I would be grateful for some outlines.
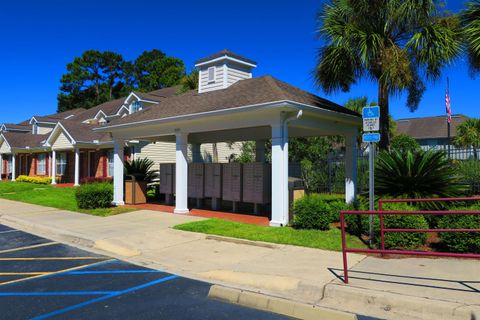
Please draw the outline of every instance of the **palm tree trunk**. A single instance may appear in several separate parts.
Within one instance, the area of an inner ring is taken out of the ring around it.
[[[218,163],[218,148],[217,143],[213,143],[212,145],[213,161],[214,163]]]
[[[386,85],[379,81],[378,92],[378,98],[380,109],[380,127],[381,139],[379,145],[380,150],[387,150],[390,144],[389,137],[389,102],[388,89]]]

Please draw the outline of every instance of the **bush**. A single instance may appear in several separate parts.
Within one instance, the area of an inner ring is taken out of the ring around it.
[[[46,185],[51,184],[53,178],[49,177],[30,176],[22,175],[21,175],[16,178],[16,181],[21,182],[31,183],[38,184],[42,184]],[[56,179],[58,183],[60,179],[57,177]]]
[[[321,196],[313,194],[315,195],[309,195],[295,201],[293,206],[294,216],[293,223],[293,227],[299,229],[309,229],[328,230],[331,218],[330,209],[329,205],[324,201]]]
[[[85,184],[98,183],[102,183],[106,182],[109,183],[113,183],[113,178],[111,177],[87,177],[81,179],[80,182],[82,185]]]
[[[391,144],[390,146],[391,150],[396,150],[402,153],[409,152],[407,151],[415,152],[420,150],[421,148],[420,144],[413,138],[405,134],[398,134],[400,135],[394,136],[391,140]]]
[[[385,247],[388,249],[394,248],[413,249],[425,244],[427,237],[427,233],[393,233],[387,232],[385,235]],[[423,229],[428,229],[428,224],[423,215],[384,215],[384,228],[400,228]],[[368,235],[369,231],[369,215],[347,215],[346,220],[349,233],[359,236],[364,235]],[[384,210],[397,211],[410,211],[417,210],[416,207],[403,203],[384,203]],[[374,215],[373,229],[375,239],[374,244],[378,246],[380,243],[381,232],[380,234],[380,220],[378,215]],[[359,208],[362,210],[368,210],[364,208]]]
[[[113,200],[113,188],[112,184],[108,183],[93,183],[89,184],[82,185],[75,190],[75,195],[77,203],[78,208],[83,209],[87,209],[106,208],[110,207]]]
[[[480,253],[480,233],[475,233],[459,232],[455,233],[451,232],[441,232],[439,235],[442,244],[447,251],[462,253]],[[443,216],[440,220],[438,226],[440,228],[462,228],[467,229],[474,228],[478,229],[480,225],[480,215],[462,215],[460,216]],[[475,206],[464,208],[454,208],[457,210],[480,210],[480,205],[475,205]]]

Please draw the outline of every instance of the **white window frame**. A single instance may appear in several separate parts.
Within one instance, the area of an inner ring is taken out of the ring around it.
[[[7,160],[8,164],[8,170],[7,174],[13,173],[12,172],[12,162],[13,162],[12,160],[13,156],[11,155],[9,155]]]
[[[46,175],[46,154],[41,153],[43,154],[38,154],[37,161],[37,175]]]
[[[216,67],[214,66],[207,68],[207,81],[209,84],[217,82],[216,81]],[[210,76],[212,75],[212,77]],[[212,74],[211,73],[212,71]]]
[[[56,174],[59,175],[65,175],[67,172],[67,156],[66,152],[62,152],[57,154],[56,165]]]
[[[136,113],[137,112],[143,110],[143,103],[140,101],[133,101],[130,105],[130,114]]]
[[[38,133],[38,124],[36,123],[34,123],[32,127],[32,133],[33,135],[37,135]]]
[[[113,177],[114,171],[114,154],[113,150],[107,152],[107,176],[109,177]]]

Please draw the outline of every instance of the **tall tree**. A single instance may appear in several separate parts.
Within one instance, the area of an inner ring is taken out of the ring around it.
[[[462,22],[464,29],[464,33],[466,40],[471,69],[474,72],[480,72],[480,0],[474,0],[467,4],[467,8],[461,13]]]
[[[477,151],[480,147],[480,119],[471,118],[464,122],[458,126],[456,131],[456,135],[453,141],[456,146],[468,148],[473,148],[474,156],[476,160],[478,157]]]
[[[318,33],[325,43],[318,53],[318,63],[315,73],[317,85],[328,93],[339,89],[346,91],[361,78],[375,79],[378,87],[378,101],[381,108],[381,149],[387,149],[389,145],[389,95],[404,91],[408,92],[407,105],[412,112],[417,109],[425,88],[423,79],[438,79],[443,67],[460,54],[462,41],[458,18],[441,11],[434,0],[330,0],[320,11],[317,18],[319,26]]]
[[[124,94],[124,81],[123,66],[125,62],[122,56],[116,53],[108,51],[102,52],[95,50],[87,50],[80,57],[76,57],[73,61],[67,65],[67,73],[62,76],[61,81],[60,92],[58,96],[58,111],[60,112],[81,107],[88,108],[112,99],[120,97]]]
[[[185,67],[182,60],[172,57],[166,56],[166,54],[159,50],[155,49],[153,50],[143,52],[135,61],[133,66],[136,83],[137,88],[142,91],[146,91],[146,92],[172,86],[179,84],[181,79],[185,76]]]

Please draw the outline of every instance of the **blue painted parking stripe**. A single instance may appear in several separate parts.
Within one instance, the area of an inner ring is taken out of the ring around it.
[[[109,295],[117,293],[119,291],[78,291],[74,292],[0,292],[0,296],[57,296],[68,295],[66,296],[73,295]]]
[[[162,271],[152,270],[102,270],[100,271],[73,271],[67,272],[64,274],[73,275],[77,275],[96,274],[115,274],[136,273],[158,273]]]
[[[94,299],[81,303],[68,307],[61,309],[45,314],[32,318],[32,320],[40,320],[55,316],[64,313],[78,309],[92,304],[118,296],[131,292],[142,289],[164,282],[178,278],[175,274],[171,276],[165,277],[160,279],[137,286],[124,290],[120,291],[101,297]]]

